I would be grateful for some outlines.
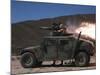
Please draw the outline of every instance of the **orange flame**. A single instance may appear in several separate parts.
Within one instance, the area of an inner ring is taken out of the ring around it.
[[[83,24],[82,22],[80,26],[82,26],[78,28],[74,31],[77,33],[80,33],[78,32],[82,31],[82,35],[84,35],[93,39],[95,39],[95,24],[94,24],[83,22]]]

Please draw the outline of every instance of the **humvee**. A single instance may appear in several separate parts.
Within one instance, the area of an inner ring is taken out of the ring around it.
[[[43,61],[47,61],[60,60],[73,60],[75,66],[81,66],[79,67],[86,66],[89,64],[90,60],[90,56],[93,56],[94,52],[94,46],[92,42],[88,40],[83,39],[79,38],[81,37],[81,32],[80,32],[77,37],[73,37],[73,35],[63,36],[47,36],[43,37],[43,40],[40,45],[32,47],[25,48],[21,50],[20,55],[21,53],[21,61],[20,59],[21,65],[25,68],[30,68],[38,66],[36,65],[41,65]]]

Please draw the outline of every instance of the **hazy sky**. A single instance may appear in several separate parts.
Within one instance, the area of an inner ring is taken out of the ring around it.
[[[49,18],[61,16],[67,15],[80,14],[95,14],[96,12],[96,7],[94,6],[78,5],[63,4],[48,3],[31,2],[16,1],[11,1],[12,5],[11,3],[11,17],[12,23],[18,22],[20,21],[31,20],[35,20],[45,18]]]

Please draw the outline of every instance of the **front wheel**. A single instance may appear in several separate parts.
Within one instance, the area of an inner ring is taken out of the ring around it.
[[[77,66],[81,66],[79,67],[83,66],[87,66],[89,64],[90,58],[89,54],[86,52],[78,52],[75,57],[75,65]]]

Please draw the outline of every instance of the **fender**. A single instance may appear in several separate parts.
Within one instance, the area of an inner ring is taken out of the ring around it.
[[[92,42],[90,41],[81,41],[80,46],[78,50],[86,51],[88,54],[93,55],[94,53],[94,48],[95,48]]]
[[[21,55],[26,52],[30,52],[35,55],[37,59],[41,59],[41,58],[43,55],[42,51],[40,50],[40,46],[31,46],[33,47],[28,47],[21,50],[20,55]]]

